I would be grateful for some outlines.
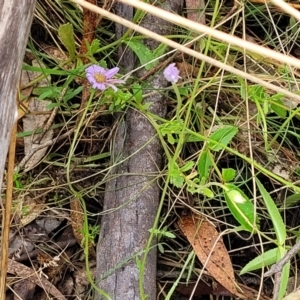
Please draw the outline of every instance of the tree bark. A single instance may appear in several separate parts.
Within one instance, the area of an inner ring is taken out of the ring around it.
[[[112,155],[112,168],[106,188],[104,203],[104,213],[97,250],[97,264],[96,275],[99,288],[105,291],[114,300],[126,299],[135,300],[140,299],[139,282],[139,271],[136,261],[136,256],[141,257],[137,254],[143,254],[149,235],[149,231],[153,226],[160,198],[160,189],[158,185],[158,177],[162,162],[162,149],[155,130],[143,114],[130,108],[118,121],[119,125],[116,131]],[[149,111],[161,117],[166,117],[166,99],[160,92],[152,93],[168,85],[161,72],[157,74],[143,86],[143,92],[151,94],[143,101],[151,104]],[[143,289],[149,300],[156,299],[156,241],[148,254],[145,268]],[[164,35],[173,33],[172,24],[151,15],[145,15],[141,25],[157,33]],[[130,51],[121,49],[119,53],[122,65],[126,71],[132,70],[136,67],[134,55]],[[117,2],[116,13],[123,17],[131,19],[133,15],[133,8]],[[174,12],[180,12],[182,5],[182,0],[167,0],[163,2],[164,8]],[[147,38],[144,43],[152,50],[159,46],[157,42]],[[116,29],[117,39],[123,35],[124,29],[117,24]],[[141,70],[136,74],[139,78],[145,74],[147,70]],[[96,292],[95,299],[105,299]]]
[[[7,153],[12,131],[13,125],[17,118],[17,111],[16,100],[21,69],[22,64],[29,31],[31,25],[35,4],[35,0],[24,0],[20,1],[4,0],[0,0],[0,71],[0,144],[0,191],[1,191]]]

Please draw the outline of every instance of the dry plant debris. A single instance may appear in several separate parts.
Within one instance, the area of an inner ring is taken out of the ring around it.
[[[39,286],[45,290],[45,292],[53,296],[57,299],[62,300],[66,300],[66,299],[61,293],[54,285],[41,275],[37,273],[37,272],[26,266],[13,260],[9,259],[8,266],[8,273],[10,273],[20,277],[21,278],[28,280]]]
[[[30,136],[24,137],[24,150],[26,156],[33,150],[35,146],[45,143],[53,138],[53,130],[44,130],[44,126],[49,118],[49,109],[47,108],[51,103],[51,101],[45,100],[38,100],[37,97],[31,97],[25,102],[28,102],[28,111],[30,112],[23,117],[23,129],[25,132],[29,132],[33,133]],[[47,146],[34,152],[30,159],[26,162],[25,166],[25,171],[29,171],[35,167],[44,157],[47,151]],[[34,72],[26,71],[22,71],[21,84],[22,86],[26,86],[30,81],[32,81],[40,75]],[[48,77],[41,80],[39,82],[37,85],[39,87],[44,87],[48,86],[51,79],[50,75]],[[36,61],[32,61],[32,65],[37,67],[41,66]],[[39,130],[43,131],[39,133],[35,133]]]
[[[209,222],[194,215],[187,216],[182,216],[179,221],[178,224],[181,230],[187,238],[192,246],[197,256],[203,265],[215,280],[222,285],[233,295],[238,295],[235,281],[234,272],[228,252],[221,237],[215,227]]]
[[[25,177],[22,173],[22,180],[30,183],[22,190],[14,190],[17,203],[10,233],[9,257],[18,262],[24,262],[24,265],[18,265],[19,270],[26,268],[31,261],[32,266],[18,283],[13,282],[9,287],[23,299],[30,299],[36,285],[35,280],[29,280],[30,270],[37,273],[36,280],[45,275],[36,272],[38,263],[44,265],[52,261],[52,254],[41,254],[40,248],[49,250],[49,245],[56,253],[66,248],[66,252],[77,243],[81,245],[86,237],[83,231],[84,215],[80,200],[72,195],[66,186],[65,169],[66,151],[55,148],[60,140],[68,148],[76,127],[75,123],[68,124],[70,113],[77,118],[77,125],[81,115],[86,108],[86,104],[90,94],[90,86],[82,76],[83,72],[75,75],[74,87],[83,86],[82,92],[76,97],[75,101],[78,106],[68,111],[62,106],[55,119],[53,129],[48,132],[57,134],[56,138],[50,137],[47,141],[41,140],[37,132],[38,128],[44,129],[50,114],[47,110],[47,105],[45,101],[33,102],[32,93],[34,88],[27,82],[20,83],[23,87],[30,85],[21,91],[24,100],[20,103],[19,118],[25,121],[29,116],[34,118],[31,128],[22,131],[33,131],[32,137],[26,137],[25,154],[33,153],[32,148],[37,147],[36,157],[26,160],[25,170],[30,171]],[[298,143],[287,139],[281,135],[273,139],[274,132],[284,132],[285,128],[276,125],[266,128],[269,136],[263,136],[257,106],[252,100],[247,103],[241,96],[240,83],[234,75],[221,69],[191,58],[178,52],[167,56],[164,61],[147,71],[146,75],[136,78],[134,72],[132,78],[135,84],[141,84],[149,80],[163,69],[170,63],[176,62],[181,78],[179,84],[183,97],[183,103],[184,107],[181,111],[181,117],[191,121],[198,132],[206,134],[213,126],[230,123],[239,127],[239,133],[232,143],[233,149],[249,158],[252,153],[254,161],[268,170],[291,182],[296,182],[299,178],[297,171],[299,158],[297,154]],[[191,298],[192,292],[195,297],[205,295],[238,297],[251,300],[258,299],[270,299],[263,295],[259,295],[254,289],[262,285],[265,292],[265,283],[258,281],[253,289],[247,286],[242,285],[234,280],[243,281],[243,277],[238,278],[237,272],[246,262],[242,260],[243,252],[235,249],[243,246],[239,244],[232,248],[231,257],[234,264],[235,277],[227,250],[222,242],[221,235],[212,224],[196,215],[182,217],[178,223],[183,233],[190,242],[201,262],[211,275],[204,274],[196,288],[194,283],[183,284],[176,290],[183,295]],[[243,3],[234,2],[234,6],[231,10],[229,5],[222,5],[212,14],[214,2],[197,0],[185,0],[186,18],[202,24],[208,24],[237,36],[244,35],[246,40],[270,49],[279,49],[277,42],[282,40],[284,49],[293,56],[293,51],[299,51],[298,24],[292,24],[293,19],[289,21],[295,35],[292,41],[280,29],[281,23],[276,24],[278,17],[274,14],[268,18],[266,12],[266,2],[272,13],[277,9],[267,1],[253,0]],[[297,83],[299,79],[299,69],[292,70],[296,85],[288,72],[284,72],[285,64],[272,58],[257,56],[252,53],[242,53],[241,50],[219,42],[215,39],[209,40],[205,36],[195,42],[188,45],[200,52],[206,50],[209,57],[224,61],[229,65],[279,86],[287,90],[297,91]],[[100,17],[84,8],[82,15],[73,24],[75,35],[79,33],[74,39],[82,47],[78,48],[79,58],[84,64],[96,63],[104,58],[109,67],[117,62],[114,54],[116,50],[113,46],[108,50],[98,51],[94,57],[88,57],[89,46],[97,39],[103,49],[110,43],[115,41],[110,28],[106,29],[107,19],[99,27]],[[113,135],[110,120],[111,116],[102,118],[101,112],[107,105],[90,109],[90,118],[83,121],[83,126],[79,129],[83,134],[79,144],[79,151],[75,153],[73,171],[82,167],[80,161],[90,157],[85,156],[87,147],[98,153],[107,148]],[[79,268],[76,264],[80,253],[73,254],[80,248],[77,244],[74,252],[68,255],[68,259],[76,265],[64,271],[64,279],[59,281],[60,266],[52,268],[48,267],[43,270],[44,274],[58,283],[59,290],[64,295],[72,295],[73,299],[86,297],[89,286],[85,268]],[[63,74],[58,80],[53,76],[51,84],[60,87],[66,77],[73,72],[76,67],[76,63],[67,53],[60,49],[61,43],[56,43],[59,47],[51,45],[52,41],[42,39],[37,41],[39,47],[35,54],[41,62],[45,62],[45,68],[51,71],[53,66]],[[218,168],[225,165],[229,166],[242,164],[239,180],[247,182],[249,178],[247,172],[250,165],[229,151],[213,158]],[[196,143],[190,142],[184,146],[185,152],[180,153],[178,161],[183,162],[191,157],[196,157],[203,149],[202,141]],[[31,179],[36,177],[37,182],[42,178],[37,174],[41,171],[36,166],[41,162],[41,167],[46,167],[52,188],[47,187],[42,183],[32,184]],[[292,191],[272,180],[266,178],[280,205],[284,202],[276,189],[282,189],[287,195]],[[58,234],[57,230],[63,222],[68,223],[71,234],[62,241],[60,239],[52,240],[52,236]],[[170,88],[160,91],[169,100],[168,107],[170,121],[172,118],[172,112],[177,103]],[[214,210],[220,203],[212,204],[200,195],[194,203],[200,203],[205,215],[208,210],[214,214]],[[48,203],[54,199],[52,193],[57,195],[64,194],[58,201],[60,208],[69,212],[56,218],[51,212],[58,203]],[[100,130],[97,126],[101,122],[108,124],[109,137],[105,136],[101,142],[95,142],[95,137]],[[284,105],[288,114],[297,110],[298,103],[292,101],[288,98],[283,98]],[[222,221],[224,225],[233,224],[223,204],[224,215],[216,215],[216,219]],[[107,159],[103,165],[91,164],[89,176],[95,172],[102,172],[108,165]],[[60,159],[43,162],[44,155],[52,145],[56,146],[48,154],[60,155]],[[198,36],[191,27],[189,34],[185,31],[179,32],[183,37],[185,43]],[[256,31],[259,26],[251,23],[255,19],[255,23],[275,23],[269,26],[267,40],[259,30],[264,30],[264,24]],[[86,203],[96,195],[103,193],[103,182],[100,189],[85,194]],[[296,205],[291,212],[285,208],[281,210],[289,222],[289,213],[293,214],[293,218],[297,219],[298,213]],[[275,124],[287,120],[272,118],[269,110],[263,117],[267,124],[270,120]],[[34,190],[46,190],[45,196],[34,195],[27,200],[22,193],[29,194]],[[296,120],[294,127],[286,127],[286,134],[293,133],[296,140],[298,134],[296,129],[299,124]],[[53,26],[49,31],[52,38],[56,39],[54,33],[57,25],[48,20],[43,24]],[[71,180],[81,185],[84,175],[80,174],[77,179],[71,173]],[[110,11],[113,1],[106,0],[100,5]],[[194,82],[198,87],[199,93],[194,99],[191,93]],[[262,15],[246,9],[249,5],[262,10]],[[176,194],[176,199],[184,200],[181,193],[171,187],[172,193]],[[185,108],[194,101],[191,115],[187,114]],[[176,218],[170,209],[167,216],[173,223]],[[172,259],[178,259],[178,248],[174,248]],[[55,22],[65,24],[67,19],[61,19],[54,17]],[[276,25],[279,32],[275,39],[272,31]],[[24,145],[19,142],[17,152],[22,153]],[[132,91],[133,85],[129,82],[124,90]],[[63,7],[63,17],[68,16],[68,7]],[[297,299],[298,295],[291,294],[284,299]],[[210,172],[212,182],[216,180],[214,171]],[[59,123],[63,124],[59,133],[55,126]],[[102,209],[101,195],[96,205]],[[55,1],[39,1],[43,5],[48,2],[54,5]],[[171,156],[174,144],[165,146],[170,149]],[[286,227],[295,228],[299,223],[293,225],[289,223]],[[93,254],[93,245],[89,245],[89,253]],[[38,82],[47,85],[51,81],[49,77],[45,82]],[[239,240],[230,234],[228,240]],[[15,267],[11,263],[10,272],[14,273]],[[95,102],[104,100],[95,95]],[[41,102],[45,104],[41,109],[36,107]],[[290,125],[299,116],[289,119]],[[245,21],[246,27],[239,25],[241,20]],[[261,212],[262,205],[258,199],[258,208]],[[234,254],[234,250],[242,255],[238,258]],[[255,277],[259,279],[259,273],[248,275]],[[266,90],[267,94],[274,95],[274,91]],[[210,123],[212,114],[217,120]],[[167,285],[162,289],[163,293],[169,289]],[[287,44],[293,44],[291,53]],[[122,41],[122,46],[126,47],[126,39]],[[246,88],[251,88],[252,83],[248,82]],[[254,237],[248,244],[257,242]],[[212,25],[212,16],[217,18]],[[249,187],[247,183],[243,183],[245,189]],[[264,215],[266,222],[269,222],[268,216]],[[294,7],[299,7],[299,4],[290,4]],[[253,251],[257,250],[256,246],[251,246]],[[126,103],[126,109],[132,105]],[[288,17],[284,14],[279,19]],[[268,146],[268,151],[265,151],[264,146]],[[95,0],[87,1],[96,4]],[[57,161],[60,167],[54,166]],[[31,81],[37,76],[33,74]],[[162,256],[169,254],[167,250]],[[181,37],[175,38],[181,42]],[[26,289],[28,293],[21,294]],[[176,269],[180,263],[176,262]],[[98,183],[102,180],[97,177]],[[173,200],[170,196],[169,203]],[[65,242],[70,240],[70,245]],[[111,144],[111,150],[115,144]],[[32,111],[36,113],[30,115]],[[197,125],[198,120],[201,125]],[[113,12],[117,11],[114,7]],[[238,293],[242,290],[243,294]]]
[[[70,212],[71,224],[74,236],[79,244],[83,247],[84,247],[84,241],[85,237],[83,233],[84,216],[84,212],[83,210],[79,199],[74,197],[70,202],[70,206],[71,210]],[[89,253],[92,257],[96,256],[94,248],[94,246],[89,239],[88,244],[89,242],[89,248],[88,246]]]

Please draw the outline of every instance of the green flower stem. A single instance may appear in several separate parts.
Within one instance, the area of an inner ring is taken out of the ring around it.
[[[83,230],[85,237],[83,242],[84,244],[85,263],[87,276],[89,281],[96,292],[103,296],[107,299],[112,299],[109,295],[102,290],[98,288],[94,282],[92,273],[89,266],[89,234],[88,221],[84,199],[83,199],[81,194],[75,190],[72,184],[70,176],[71,171],[70,168],[72,159],[79,139],[78,138],[80,133],[80,129],[82,126],[87,114],[88,110],[91,105],[92,99],[94,98],[95,90],[92,90],[90,97],[87,103],[86,108],[83,113],[80,120],[76,130],[74,134],[74,138],[73,138],[68,157],[67,166],[67,182],[70,189],[76,198],[80,200],[84,214],[84,219]]]
[[[180,113],[182,106],[182,99],[177,85],[175,83],[173,84],[172,84],[174,91],[176,95],[177,100],[176,113],[176,117],[179,122],[180,120]]]

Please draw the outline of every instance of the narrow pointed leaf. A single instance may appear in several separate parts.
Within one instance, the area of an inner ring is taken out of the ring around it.
[[[277,240],[280,245],[284,245],[286,238],[286,231],[284,223],[277,207],[273,200],[270,196],[269,194],[259,180],[256,177],[256,183],[265,203],[267,210],[273,224],[276,235]]]
[[[242,275],[248,272],[249,272],[260,269],[263,267],[271,265],[277,262],[277,254],[278,248],[274,248],[274,249],[269,250],[258,256],[246,264],[242,270],[241,269],[240,275]]]

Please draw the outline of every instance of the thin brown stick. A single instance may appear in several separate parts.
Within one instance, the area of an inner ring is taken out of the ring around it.
[[[9,235],[10,229],[10,223],[12,202],[13,192],[13,182],[14,170],[15,154],[16,144],[17,126],[17,122],[15,122],[12,133],[8,156],[8,162],[7,181],[6,198],[5,205],[3,205],[2,229],[2,233],[1,240],[2,240],[1,247],[1,259],[0,282],[0,299],[5,299],[6,285],[6,279],[8,260]]]
[[[281,272],[286,263],[290,261],[298,252],[300,249],[300,241],[298,241],[284,256],[280,261],[271,266],[270,270],[265,273],[264,272],[264,277],[268,277]]]

